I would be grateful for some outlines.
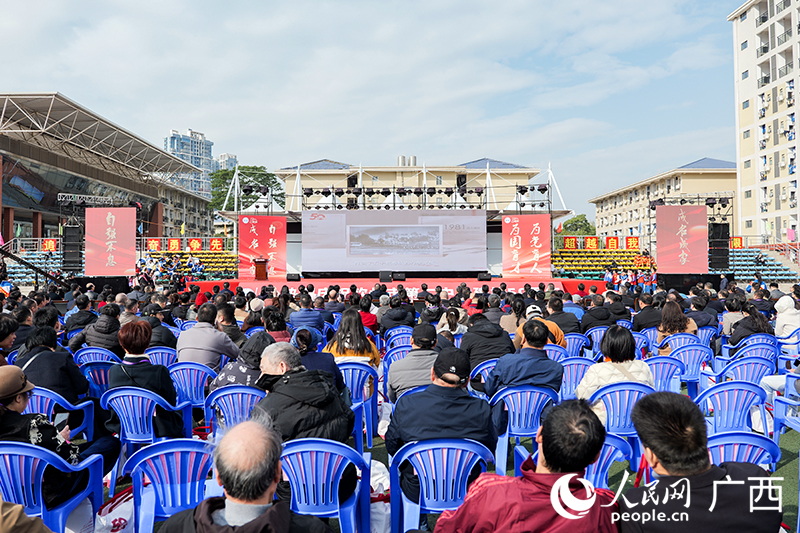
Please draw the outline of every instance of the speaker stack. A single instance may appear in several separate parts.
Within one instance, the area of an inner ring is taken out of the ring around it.
[[[730,237],[728,224],[709,223],[709,268],[725,270],[729,269],[729,247]]]
[[[83,264],[81,254],[81,247],[82,235],[81,226],[63,226],[63,233],[62,243],[63,253],[63,270],[69,272],[80,272],[83,268]]]

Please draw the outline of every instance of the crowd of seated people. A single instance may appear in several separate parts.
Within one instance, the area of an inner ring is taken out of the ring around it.
[[[389,367],[384,389],[374,382],[368,386],[393,406],[385,431],[386,450],[394,456],[406,443],[436,439],[473,439],[492,451],[508,426],[508,412],[501,401],[492,407],[485,399],[507,388],[535,385],[560,393],[564,367],[547,353],[548,344],[567,348],[568,335],[583,335],[595,327],[606,328],[598,347],[588,344],[578,356],[599,357],[575,386],[575,398],[547,406],[533,446],[538,458],[531,456],[521,466],[522,478],[481,473],[477,466],[469,475],[470,488],[462,506],[438,517],[435,531],[530,531],[549,523],[553,531],[658,531],[651,525],[617,517],[632,504],[600,489],[597,501],[579,521],[564,519],[549,504],[550,490],[564,473],[581,473],[596,459],[606,435],[606,405],[586,402],[600,388],[621,382],[656,386],[647,358],[670,355],[669,336],[712,326],[728,337],[712,346],[717,354],[723,341],[733,346],[756,334],[787,336],[800,329],[800,286],[785,294],[758,288],[747,294],[730,281],[724,291],[696,285],[685,296],[658,283],[653,293],[593,286],[574,295],[544,284],[514,293],[503,286],[471,288],[464,282],[451,296],[439,287],[423,295],[418,314],[405,288],[391,295],[379,284],[366,295],[329,286],[323,298],[307,286],[295,296],[286,288],[264,287],[259,294],[226,285],[205,293],[195,286],[183,292],[136,285],[129,294],[73,287],[65,321],[46,292],[26,298],[12,291],[0,316],[0,347],[7,356],[16,350],[14,364],[0,366],[0,441],[29,442],[53,450],[73,465],[92,453],[102,455],[105,474],[119,458],[121,422],[117,413],[100,407],[99,398],[89,398],[89,383],[71,356],[84,346],[105,348],[122,360],[109,369],[107,386],[144,388],[175,406],[181,394],[167,367],[152,362],[145,350],[155,347],[175,348],[176,361],[203,364],[217,375],[208,382],[207,394],[233,384],[257,388],[268,393],[255,407],[251,421],[225,429],[216,441],[215,462],[226,497],[205,500],[196,511],[177,514],[167,521],[161,531],[225,531],[224,527],[277,523],[287,531],[328,531],[324,522],[294,514],[287,507],[292,492],[277,463],[281,443],[303,438],[320,438],[347,444],[361,423],[350,407],[352,394],[338,365],[353,361],[381,369],[388,334],[398,327],[410,328],[408,352]],[[729,524],[731,530],[772,531],[780,524],[780,512],[742,513],[741,503],[753,485],[749,479],[769,474],[753,464],[709,464],[704,413],[687,395],[658,391],[641,399],[632,414],[647,463],[659,479],[700,481],[691,487],[690,530]],[[60,426],[43,415],[22,414],[35,386],[53,390],[73,404],[88,398],[95,403],[93,441],[71,444],[69,430],[82,424],[81,413],[69,412]],[[45,475],[45,504],[56,506],[86,485],[83,476],[60,477]],[[724,504],[725,513],[704,513],[708,483],[727,476],[741,484]],[[185,414],[157,407],[154,422],[155,438],[185,437]],[[400,491],[413,501],[420,491],[416,470],[407,462],[400,466]],[[340,502],[352,495],[359,479],[354,466],[349,465],[339,485]],[[642,358],[633,334],[654,328],[657,342]],[[784,375],[767,375],[761,383],[772,398],[784,392]],[[496,360],[487,378],[470,378],[477,365]],[[570,483],[567,489],[581,499],[582,487]],[[207,424],[196,410],[191,425]],[[264,475],[259,481],[246,475],[256,469]],[[428,528],[428,517],[421,515],[419,528]],[[246,462],[241,450],[253,455]]]

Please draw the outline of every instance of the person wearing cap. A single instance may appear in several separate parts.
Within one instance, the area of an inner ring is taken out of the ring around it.
[[[470,374],[470,358],[464,350],[457,348],[447,348],[439,353],[430,372],[431,383],[426,390],[398,398],[385,438],[386,450],[391,455],[395,455],[402,446],[410,442],[437,439],[471,439],[481,443],[491,450],[495,449],[497,439],[492,422],[489,404],[484,400],[470,396],[465,387]],[[407,462],[400,466],[400,486],[406,496],[413,501],[419,501],[419,482],[413,472],[413,467]],[[476,466],[469,479],[475,479],[481,470]]]
[[[264,327],[264,323],[262,317],[262,312],[264,308],[264,301],[258,298],[254,298],[248,303],[249,315],[245,318],[241,327],[242,332],[245,332],[252,327]]]
[[[210,303],[206,303],[199,307],[197,317],[197,323],[189,329],[182,332],[178,339],[176,349],[179,362],[189,361],[204,364],[216,372],[220,370],[221,355],[225,355],[231,360],[235,360],[239,354],[239,349],[226,334],[216,329],[215,324],[217,316],[217,307]]]
[[[77,465],[91,455],[98,454],[102,456],[104,475],[111,471],[119,456],[121,447],[119,440],[111,436],[100,437],[93,442],[88,442],[78,445],[69,442],[69,425],[59,431],[44,414],[22,414],[26,408],[35,385],[27,379],[21,368],[14,365],[0,366],[0,441],[20,442],[36,445],[54,452],[72,465]],[[88,479],[88,472],[67,473],[47,468],[44,473],[42,492],[45,505],[50,509],[68,500],[85,487]]]
[[[163,309],[159,304],[151,303],[143,309],[141,314],[142,320],[146,320],[151,326],[152,330],[152,334],[149,347],[166,347],[175,349],[177,345],[177,339],[173,333],[167,327],[163,325],[164,318]]]
[[[535,320],[541,321],[549,329],[548,339],[549,343],[557,344],[562,347],[566,348],[566,341],[563,332],[557,324],[549,320],[544,319],[540,308],[536,305],[530,305],[526,311],[526,321]],[[513,340],[513,344],[515,351],[521,347],[524,337],[523,327],[525,327],[523,322],[517,329]]]
[[[422,324],[415,327],[412,334],[411,348],[406,357],[392,363],[389,368],[387,394],[390,402],[395,402],[402,393],[410,389],[430,383],[430,372],[439,353],[434,349],[437,344],[437,337],[436,330],[431,324]]]

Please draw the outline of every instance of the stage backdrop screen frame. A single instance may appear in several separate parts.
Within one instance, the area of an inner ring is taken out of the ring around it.
[[[304,272],[372,272],[384,270],[410,272],[486,271],[487,265],[486,210],[444,211],[419,210],[415,211],[373,211],[353,210],[330,212],[315,211],[303,211],[302,266]]]
[[[128,207],[124,208],[86,208],[85,257],[85,276],[134,276],[136,263],[136,208]]]
[[[673,206],[656,206],[657,247],[657,265],[659,274],[708,274],[708,231],[707,210],[706,206],[675,205]]]
[[[529,278],[535,276],[547,278],[551,277],[551,219],[549,214],[529,214],[527,215],[503,215],[502,222],[503,245],[502,250],[502,267],[503,277],[513,278],[522,277]]]

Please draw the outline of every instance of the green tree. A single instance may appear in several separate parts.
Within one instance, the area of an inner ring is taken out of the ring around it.
[[[588,221],[585,214],[581,214],[573,217],[563,223],[563,235],[596,235],[596,229],[595,225]]]
[[[243,189],[246,185],[253,186],[253,192],[248,195],[243,194],[240,198],[240,205],[244,208],[248,207],[261,196],[260,189],[263,186],[269,187],[275,200],[281,207],[285,207],[285,194],[280,181],[263,166],[239,166],[239,175],[240,185]],[[208,207],[217,211],[222,209],[229,188],[234,176],[235,170],[219,170],[210,174],[212,199]],[[233,210],[233,197],[228,200],[227,210]]]

